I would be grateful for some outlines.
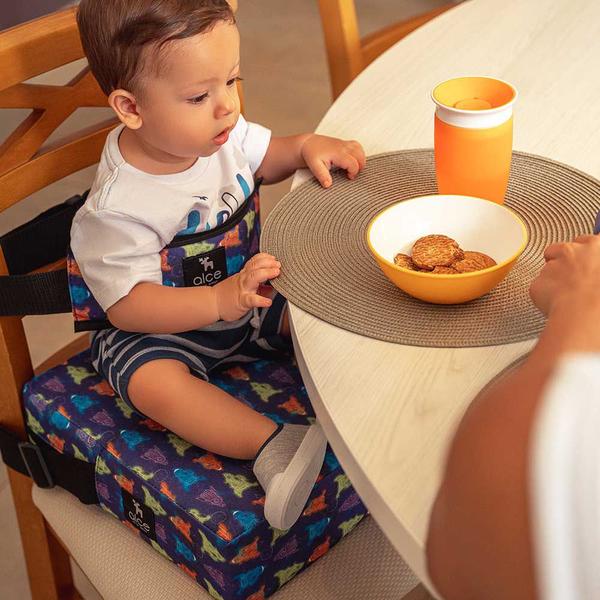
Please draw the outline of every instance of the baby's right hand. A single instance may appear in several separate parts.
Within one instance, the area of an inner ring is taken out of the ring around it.
[[[233,321],[239,319],[251,309],[255,307],[270,307],[272,300],[257,293],[261,284],[280,275],[281,265],[271,254],[261,253],[255,255],[248,261],[240,272],[215,285],[214,289],[216,297],[219,319],[226,321]]]

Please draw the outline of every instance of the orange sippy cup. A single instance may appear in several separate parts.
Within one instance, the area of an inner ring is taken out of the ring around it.
[[[513,116],[513,104],[517,97],[517,91],[512,85],[497,79],[486,77],[461,77],[441,83],[435,87],[431,95],[436,105],[434,139],[435,166],[439,193],[473,196],[503,203],[508,183],[512,152]]]

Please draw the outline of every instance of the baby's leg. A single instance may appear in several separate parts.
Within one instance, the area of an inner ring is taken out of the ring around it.
[[[131,377],[127,390],[130,400],[138,410],[189,442],[215,453],[234,458],[253,460],[261,447],[278,426],[270,419],[255,411],[219,388],[192,375],[185,363],[170,359],[158,359],[146,363],[136,370]]]
[[[185,363],[172,359],[157,359],[145,363],[131,375],[126,394],[137,409],[189,442],[213,452],[238,459],[254,459],[253,470],[265,493],[265,518],[274,527],[287,530],[298,519],[306,503],[322,465],[327,442],[319,426],[291,425],[278,426],[270,419],[253,410],[219,388],[192,375]]]

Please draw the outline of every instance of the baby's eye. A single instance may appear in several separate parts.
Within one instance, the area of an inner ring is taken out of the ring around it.
[[[191,103],[192,104],[199,104],[203,102],[208,96],[208,92],[204,94],[200,95],[192,98],[187,101]]]
[[[237,76],[227,81],[227,86],[231,86],[237,82],[238,81],[243,81],[243,79],[241,77]]]

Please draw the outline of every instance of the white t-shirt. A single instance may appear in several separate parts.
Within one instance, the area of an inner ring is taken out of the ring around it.
[[[557,372],[539,412],[533,432],[530,457],[532,526],[540,597],[544,600],[590,600],[600,598],[600,354],[580,354],[566,358]]]
[[[71,248],[86,283],[98,303],[105,311],[140,282],[162,283],[160,252],[178,234],[188,234],[212,229],[227,220],[243,202],[253,188],[253,176],[262,162],[270,142],[271,132],[262,126],[248,122],[241,116],[226,143],[213,155],[199,158],[191,167],[180,173],[165,175],[154,175],[143,172],[124,161],[118,146],[118,138],[124,126],[119,126],[108,135],[91,191],[84,205],[75,215],[71,229]]]

